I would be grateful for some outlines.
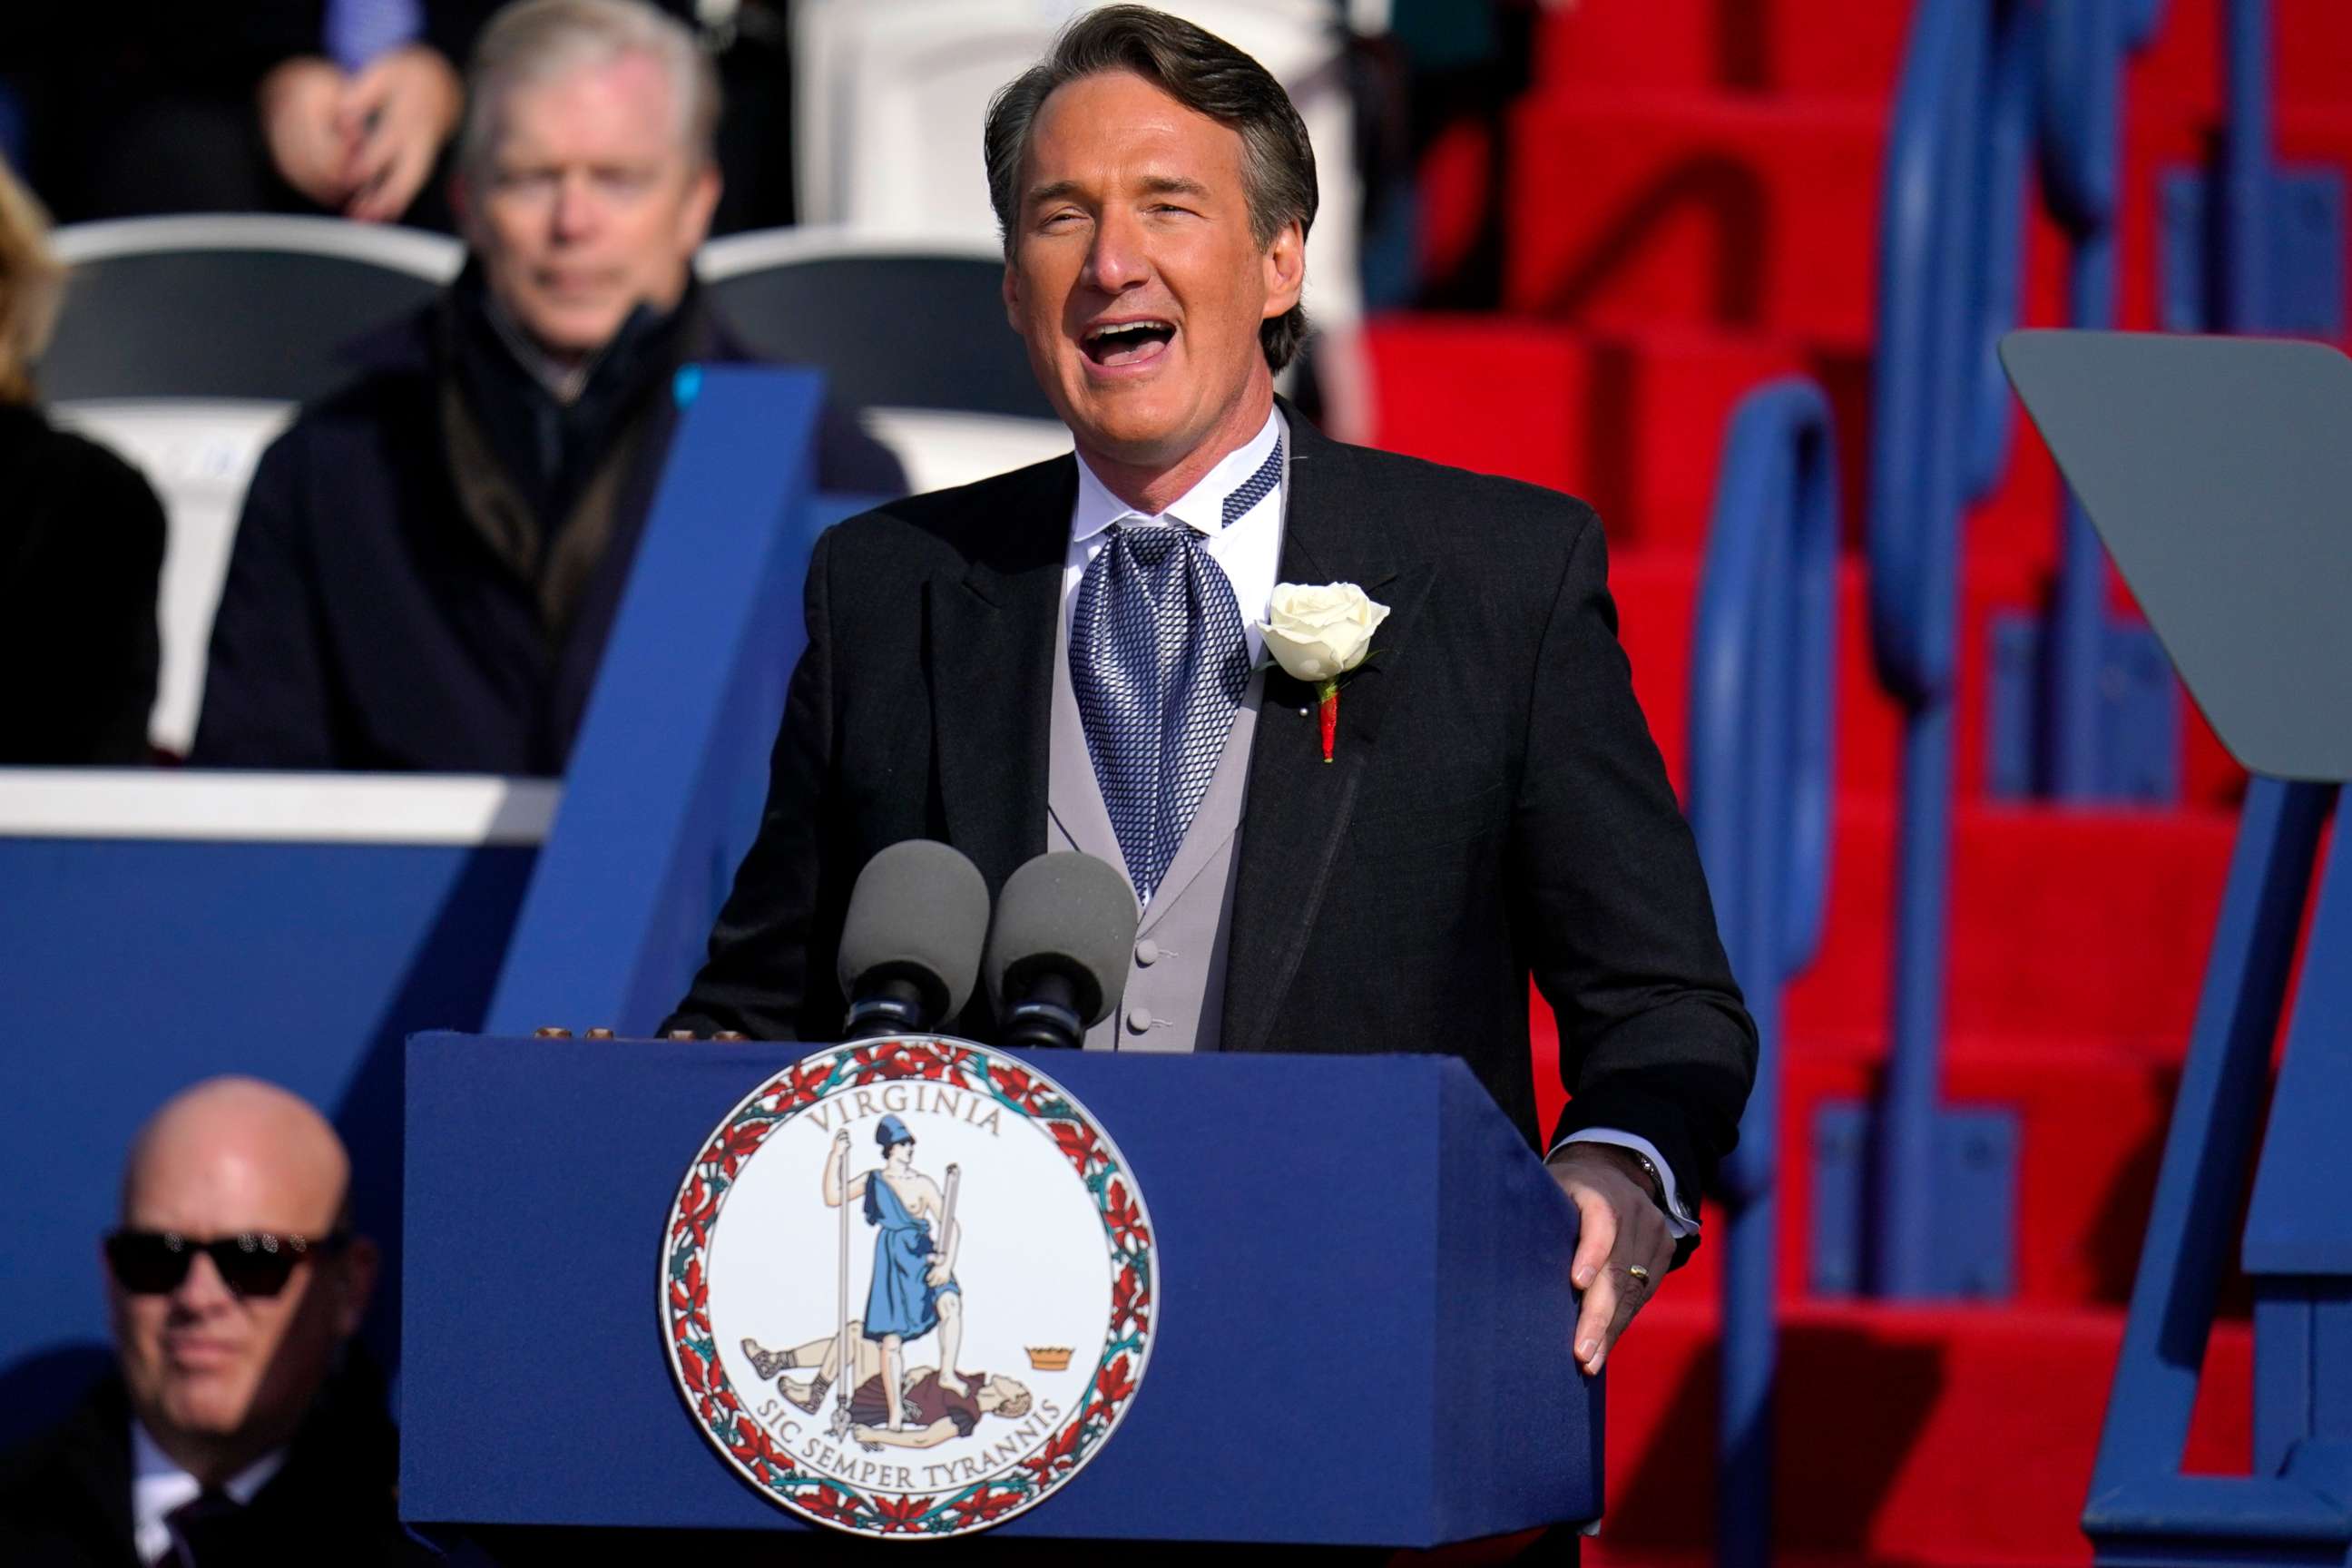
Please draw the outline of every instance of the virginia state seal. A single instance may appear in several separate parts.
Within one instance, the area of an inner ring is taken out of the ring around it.
[[[696,1157],[678,1192],[664,1243],[660,1291],[671,1367],[698,1424],[726,1461],[772,1500],[812,1521],[849,1532],[902,1538],[949,1537],[995,1524],[1042,1502],[1102,1449],[1130,1404],[1150,1359],[1157,1270],[1150,1219],[1122,1155],[1085,1109],[1041,1071],[1007,1053],[935,1036],[831,1047],[773,1076],[735,1107]]]

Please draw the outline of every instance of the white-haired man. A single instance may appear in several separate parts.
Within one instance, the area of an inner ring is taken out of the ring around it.
[[[216,765],[559,773],[579,723],[676,421],[670,383],[682,363],[747,358],[699,300],[691,268],[720,191],[713,148],[719,94],[712,66],[683,25],[632,0],[521,0],[493,18],[475,47],[453,198],[470,251],[467,270],[435,306],[361,346],[361,378],[306,412],[264,457],[248,494],[215,626],[194,761]],[[857,493],[897,493],[905,487],[898,462],[839,411],[827,410],[815,455],[822,487]]]

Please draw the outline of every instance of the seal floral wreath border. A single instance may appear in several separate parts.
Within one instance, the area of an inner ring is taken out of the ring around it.
[[[1118,1148],[1049,1077],[1031,1067],[973,1044],[935,1037],[910,1037],[827,1048],[778,1072],[737,1105],[693,1162],[668,1219],[660,1285],[668,1352],[681,1392],[705,1434],[737,1469],[775,1500],[809,1519],[851,1533],[900,1538],[959,1534],[1007,1520],[1041,1501],[1090,1460],[1124,1414],[1148,1360],[1155,1307],[1151,1224]],[[709,1316],[707,1255],[712,1227],[741,1165],[773,1131],[836,1089],[894,1081],[923,1081],[960,1087],[1042,1126],[1093,1197],[1115,1271],[1104,1349],[1079,1409],[1013,1469],[981,1481],[921,1496],[877,1495],[803,1466],[744,1408],[721,1363]]]

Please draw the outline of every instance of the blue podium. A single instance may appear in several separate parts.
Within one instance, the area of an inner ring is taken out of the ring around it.
[[[1148,1373],[1100,1455],[1043,1504],[996,1527],[992,1536],[1425,1546],[1594,1518],[1601,1507],[1601,1387],[1572,1364],[1574,1211],[1466,1068],[1445,1057],[1140,1056],[1042,1052],[1031,1059],[1087,1109],[1119,1149],[1156,1225],[1160,1321]],[[414,1525],[814,1531],[761,1497],[707,1442],[670,1374],[656,1286],[672,1204],[693,1155],[743,1096],[816,1047],[790,1045],[424,1036],[410,1040],[406,1079],[402,1513]]]

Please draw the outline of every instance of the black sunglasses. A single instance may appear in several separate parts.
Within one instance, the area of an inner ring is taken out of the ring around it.
[[[123,1289],[136,1295],[165,1294],[180,1287],[198,1253],[209,1255],[224,1283],[239,1297],[273,1297],[282,1291],[296,1268],[309,1257],[331,1253],[349,1241],[349,1232],[340,1229],[318,1239],[252,1231],[201,1242],[173,1232],[122,1228],[105,1237],[104,1248],[112,1274]]]

